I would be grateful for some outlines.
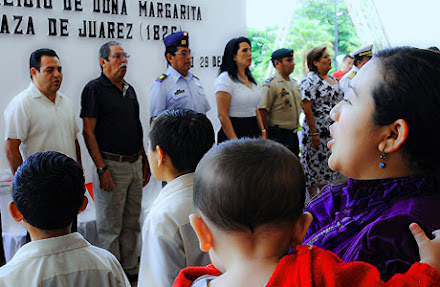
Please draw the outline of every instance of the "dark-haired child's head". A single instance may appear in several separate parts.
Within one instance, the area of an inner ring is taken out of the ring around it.
[[[196,169],[193,188],[194,204],[197,214],[190,215],[190,222],[198,237],[201,250],[209,253],[213,263],[222,273],[228,269],[226,262],[232,257],[262,260],[262,253],[265,257],[280,258],[288,253],[290,248],[301,243],[312,220],[310,213],[303,213],[305,198],[305,180],[302,167],[297,157],[282,145],[271,140],[257,139],[240,139],[225,142],[211,149],[202,159]],[[245,257],[234,256],[239,254]]]
[[[84,196],[85,191],[83,170],[77,162],[63,154],[52,151],[37,153],[29,157],[17,170],[13,180],[12,193],[13,203],[27,223],[39,229],[48,231],[61,229],[70,226],[80,210],[85,208],[87,201]],[[11,204],[10,209],[14,209]]]
[[[195,112],[188,109],[177,108],[164,111],[161,115],[157,117],[153,123],[149,136],[150,143],[149,152],[149,160],[151,170],[157,179],[158,178],[156,166],[156,162],[152,160],[151,155],[161,156],[158,160],[162,160],[165,153],[171,161],[173,168],[179,173],[185,173],[194,172],[199,162],[205,153],[212,147],[215,142],[214,130],[210,121],[204,114]]]
[[[282,145],[272,141],[257,139],[242,139],[225,142],[214,148],[204,156],[197,168],[194,181],[194,205],[204,216],[217,226],[226,231],[239,231],[248,230],[253,231],[256,227],[267,224],[275,224],[294,221],[302,214],[305,200],[305,181],[302,167],[297,157]]]

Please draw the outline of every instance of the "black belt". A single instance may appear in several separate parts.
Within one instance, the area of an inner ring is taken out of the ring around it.
[[[112,153],[101,152],[101,155],[103,159],[104,159],[121,162],[127,162],[132,163],[136,162],[140,155],[140,153],[131,156],[123,155],[112,154]]]
[[[285,129],[281,128],[277,125],[275,126],[269,126],[268,129],[270,133],[271,129],[273,132],[278,132],[282,134],[293,134],[297,133],[298,129],[299,128],[293,129]]]

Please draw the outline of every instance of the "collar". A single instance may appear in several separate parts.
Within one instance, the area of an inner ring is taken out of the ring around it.
[[[188,79],[192,79],[193,77],[192,73],[189,70],[186,78],[177,71],[170,65],[167,70],[166,74],[176,83],[181,78],[185,80]]]
[[[352,72],[356,72],[356,73],[360,70],[355,66],[353,65],[352,69],[348,72],[346,73],[347,75],[351,73]]]
[[[312,83],[316,83],[322,81],[323,81],[318,75],[317,73],[313,71],[309,71],[306,77],[311,79],[312,81]]]
[[[343,189],[343,193],[347,198],[346,207],[350,208],[354,207],[359,208],[367,208],[375,205],[378,203],[389,202],[398,199],[412,197],[416,195],[425,194],[436,192],[440,183],[440,177],[437,173],[431,175],[411,176],[395,178],[368,180],[364,180],[348,179],[347,185]]]
[[[45,95],[41,93],[41,92],[35,85],[32,81],[31,81],[28,87],[32,92],[31,94],[33,98],[39,98],[43,97],[49,101]],[[61,93],[57,92],[55,99],[55,103],[57,103],[59,98],[63,98],[63,95]]]
[[[153,205],[163,199],[175,193],[192,186],[193,184],[194,176],[194,172],[190,173],[188,173],[180,176],[176,178],[167,184],[159,193],[159,194],[153,204]]]
[[[101,71],[100,80],[102,81],[105,86],[109,87],[113,87],[119,90],[120,92],[120,90],[106,75],[102,72]],[[123,87],[124,91],[122,92],[126,93],[125,92],[130,86],[124,79],[123,83]]]
[[[290,77],[289,76],[289,81],[286,81],[283,77],[279,72],[277,69],[274,74],[274,78],[275,77],[280,81],[286,82],[287,83],[291,81]]]
[[[91,245],[87,242],[80,233],[74,232],[66,235],[33,241],[30,242],[21,247],[14,256],[12,260],[21,260],[25,261],[32,257],[39,257],[51,255],[64,252],[71,250],[86,247]]]

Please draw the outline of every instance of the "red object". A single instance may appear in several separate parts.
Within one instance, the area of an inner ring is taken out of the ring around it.
[[[331,75],[338,81],[347,73],[345,72],[340,69],[338,70]]]
[[[85,186],[89,193],[92,199],[94,200],[93,189],[93,184],[91,181],[90,183],[86,183]]]
[[[340,258],[330,251],[326,251],[320,248],[301,245],[296,248],[292,253],[283,257],[279,262],[266,287],[293,286],[311,287],[314,286],[332,287],[337,286],[354,286],[358,287],[377,286],[386,286],[390,287],[405,286],[440,286],[440,273],[435,269],[427,264],[417,263],[413,264],[409,270],[404,274],[396,274],[387,282],[380,280],[380,274],[375,267],[367,263],[358,261],[348,263],[342,262]],[[212,275],[217,276],[221,274],[213,265],[203,267],[189,267],[180,271],[172,287],[190,287],[194,280],[203,275]]]

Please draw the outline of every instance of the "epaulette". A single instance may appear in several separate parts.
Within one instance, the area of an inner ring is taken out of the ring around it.
[[[200,80],[197,76],[193,74],[193,77],[197,79],[198,80]]]
[[[269,78],[265,80],[264,79],[263,87],[270,87],[270,83],[274,78],[275,77],[271,77]]]
[[[270,83],[275,77],[271,77],[267,79],[263,82],[267,83]]]
[[[160,75],[156,80],[156,81],[161,83],[162,81],[168,77],[168,75],[164,74]]]
[[[358,72],[354,71],[347,76],[349,79],[353,79],[357,73]]]

